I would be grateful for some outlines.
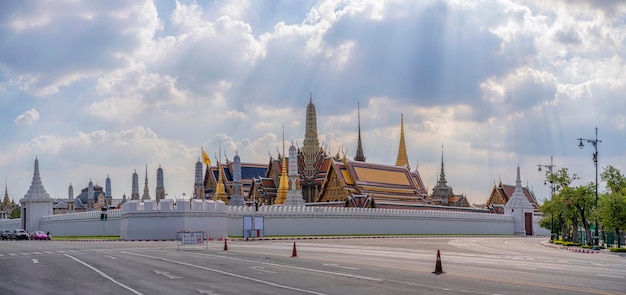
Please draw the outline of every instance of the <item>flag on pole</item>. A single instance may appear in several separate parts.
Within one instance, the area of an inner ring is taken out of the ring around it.
[[[203,162],[208,166],[212,165],[211,164],[211,162],[209,157],[203,149],[202,150]]]

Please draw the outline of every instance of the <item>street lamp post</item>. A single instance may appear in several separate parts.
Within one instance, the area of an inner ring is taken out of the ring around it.
[[[542,172],[542,167],[547,168],[550,176],[550,181],[549,179],[550,186],[551,192],[550,190],[551,201],[555,193],[555,184],[553,179],[552,178],[553,172],[553,168],[557,166],[553,164],[553,158],[551,155],[550,161],[550,165],[546,165],[538,164],[538,172]],[[551,243],[554,239],[554,221],[553,212],[551,215]],[[544,185],[547,185],[547,183],[544,179]]]
[[[593,158],[595,169],[595,208],[597,211],[598,205],[598,155],[597,144],[602,141],[598,139],[598,129],[599,128],[595,127],[595,139],[590,139],[578,138],[579,142],[578,148],[583,149],[584,147],[583,141],[585,141],[592,144],[594,148]],[[595,223],[594,244],[593,249],[598,251],[599,247],[598,220],[596,216]]]

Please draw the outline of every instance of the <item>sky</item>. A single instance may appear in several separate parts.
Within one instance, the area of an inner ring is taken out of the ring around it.
[[[141,192],[147,166],[150,193],[154,197],[157,167],[163,167],[168,199],[192,195],[194,168],[202,146],[215,162],[221,142],[222,162],[238,153],[244,163],[266,163],[282,149],[282,127],[287,142],[302,146],[305,130],[305,110],[311,96],[315,105],[320,143],[331,153],[345,152],[350,159],[357,153],[357,104],[360,108],[363,147],[367,162],[394,165],[400,136],[400,118],[403,113],[406,143],[411,169],[418,169],[430,193],[437,182],[443,149],[446,179],[456,194],[465,194],[471,203],[485,203],[495,182],[514,184],[518,164],[523,184],[529,186],[540,200],[550,196],[537,165],[549,165],[553,156],[555,169],[566,168],[580,177],[575,186],[595,180],[591,143],[579,150],[577,138],[595,139],[594,127],[598,127],[598,157],[600,173],[609,164],[626,173],[626,5],[617,0],[588,1],[584,0],[415,1],[411,0],[229,1],[4,1],[0,2],[0,172],[10,197],[18,203],[30,187],[35,156],[39,159],[42,181],[51,197],[66,198],[70,182],[76,195],[90,180],[102,186],[109,175],[114,199],[131,193],[131,174],[137,169]]]

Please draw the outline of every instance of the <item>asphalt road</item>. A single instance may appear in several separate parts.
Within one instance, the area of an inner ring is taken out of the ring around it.
[[[135,242],[101,241],[86,242],[52,241],[0,241],[0,294],[299,294],[626,294],[626,256],[612,253],[586,254],[548,247],[542,244],[547,238],[422,238],[379,238],[295,240],[297,257],[292,257],[294,240],[228,241],[228,250],[224,251],[224,241],[210,241],[206,250],[204,246],[182,246],[178,250],[176,242]],[[445,274],[434,275],[437,249],[441,254],[441,264]]]

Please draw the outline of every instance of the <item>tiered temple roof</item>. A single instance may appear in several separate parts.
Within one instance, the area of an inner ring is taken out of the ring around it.
[[[509,185],[503,184],[501,180],[498,185],[494,184],[488,199],[486,203],[486,207],[495,212],[503,213],[503,207],[512,197],[516,187],[515,185]],[[534,211],[538,211],[538,203],[536,198],[533,192],[527,187],[521,187],[522,192],[526,198],[533,207]]]
[[[348,196],[361,195],[366,195],[373,198],[377,205],[385,204],[389,205],[400,204],[407,204],[426,205],[431,203],[427,196],[426,189],[421,182],[421,178],[417,172],[412,172],[405,167],[368,163],[348,160],[344,157],[342,160],[332,159],[331,166],[326,179],[319,202],[329,202],[346,201]]]

